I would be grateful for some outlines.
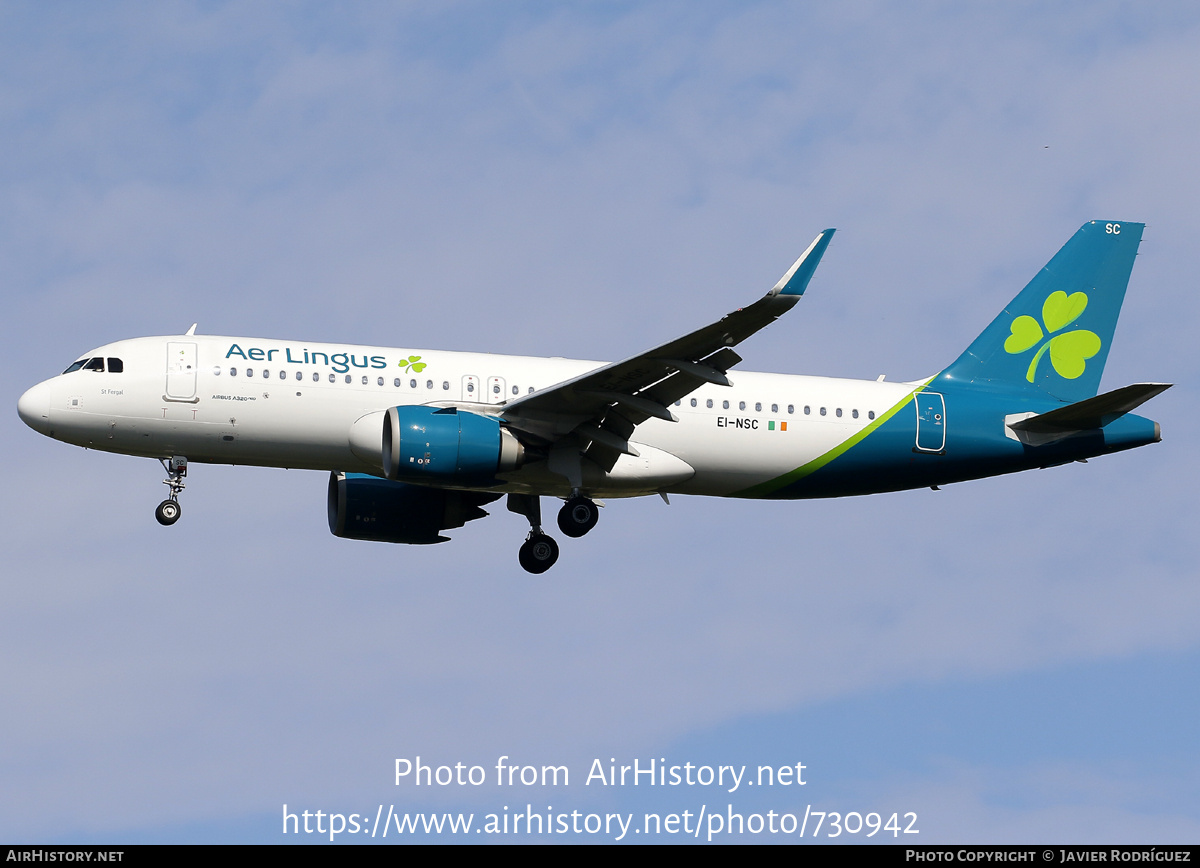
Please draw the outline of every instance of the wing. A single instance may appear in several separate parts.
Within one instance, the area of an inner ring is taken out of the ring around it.
[[[790,310],[803,294],[835,230],[821,232],[765,297],[689,334],[622,361],[610,364],[508,403],[501,414],[510,426],[552,443],[571,437],[579,438],[584,454],[608,472],[621,454],[638,455],[629,440],[637,425],[651,417],[677,422],[668,407],[704,384],[732,385],[725,373],[742,359],[732,348]]]

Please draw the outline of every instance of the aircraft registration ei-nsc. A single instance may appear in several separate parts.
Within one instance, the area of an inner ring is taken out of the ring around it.
[[[856,495],[926,487],[1071,462],[1158,442],[1159,424],[1131,412],[1170,385],[1144,382],[1097,394],[1144,224],[1095,220],[1085,224],[955,361],[934,376],[905,383],[729,371],[743,360],[733,348],[792,308],[804,293],[835,231],[822,231],[766,296],[692,333],[617,363],[200,335],[194,325],[184,335],[121,340],[87,352],[61,374],[31,387],[19,398],[18,414],[34,431],[85,448],[158,459],[166,467],[169,496],[155,511],[159,523],[171,526],[180,516],[179,498],[190,463],[241,464],[329,471],[328,518],[332,533],[348,539],[420,544],[446,541],[442,532],[486,515],[483,506],[507,495],[507,509],[525,516],[531,526],[518,558],[528,572],[543,573],[558,559],[558,544],[542,530],[540,497],[561,498],[558,526],[567,537],[581,537],[596,525],[601,498],[680,494],[781,500]]]

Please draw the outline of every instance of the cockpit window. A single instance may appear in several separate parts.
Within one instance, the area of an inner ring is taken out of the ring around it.
[[[62,373],[66,374],[81,370],[86,370],[98,372],[105,372],[105,359],[102,357],[93,357],[95,358],[83,359],[75,362]],[[108,360],[108,371],[111,373],[123,373],[123,361],[119,358],[113,358],[111,356]]]

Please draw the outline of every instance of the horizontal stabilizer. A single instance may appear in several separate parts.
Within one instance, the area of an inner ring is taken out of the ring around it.
[[[1102,428],[1169,388],[1172,384],[1143,383],[1130,385],[1041,414],[1009,423],[1008,427],[1014,430],[1038,434],[1053,434]]]

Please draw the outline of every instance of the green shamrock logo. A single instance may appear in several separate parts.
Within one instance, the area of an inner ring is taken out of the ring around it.
[[[1102,344],[1100,339],[1093,331],[1081,329],[1055,334],[1079,318],[1087,307],[1089,297],[1081,291],[1068,295],[1060,290],[1050,294],[1043,304],[1042,319],[1046,329],[1045,333],[1036,319],[1027,315],[1018,316],[1010,326],[1011,335],[1005,340],[1004,347],[1008,354],[1023,353],[1038,344],[1047,334],[1051,335],[1037,350],[1028,369],[1026,379],[1032,383],[1042,356],[1049,350],[1052,366],[1058,374],[1067,379],[1076,379],[1084,373],[1087,361],[1100,351]]]
[[[421,356],[409,356],[407,360],[397,363],[402,370],[418,373],[425,369],[426,363],[420,361]]]

